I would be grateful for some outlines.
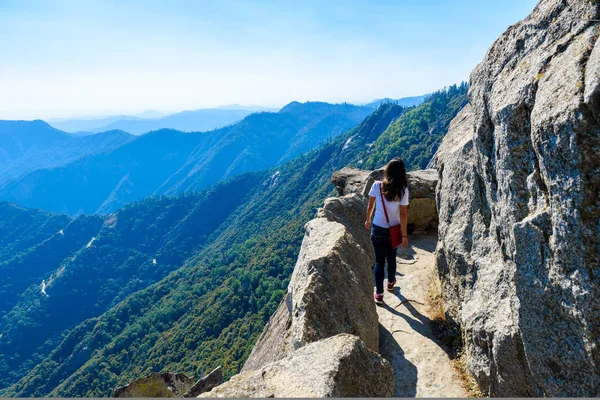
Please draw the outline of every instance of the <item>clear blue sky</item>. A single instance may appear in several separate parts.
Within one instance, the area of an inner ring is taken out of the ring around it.
[[[390,97],[395,98],[426,93],[468,79],[469,74],[495,39],[510,25],[524,18],[537,4],[532,0],[371,0],[299,0],[291,1],[213,0],[129,0],[125,1],[49,0],[0,0],[0,119],[23,119],[130,113],[153,109],[165,112],[233,104],[280,106],[292,101],[366,102],[375,98]]]

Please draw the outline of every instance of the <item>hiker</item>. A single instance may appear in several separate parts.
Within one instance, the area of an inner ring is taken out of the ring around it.
[[[396,283],[396,251],[399,246],[406,248],[408,244],[407,231],[407,210],[409,202],[409,197],[406,172],[403,160],[399,158],[394,158],[385,167],[383,180],[374,182],[370,190],[365,228],[371,230],[370,237],[375,251],[374,277],[376,289],[374,295],[374,299],[377,304],[383,304],[384,269],[387,259],[387,269],[388,277],[387,290],[392,292]]]

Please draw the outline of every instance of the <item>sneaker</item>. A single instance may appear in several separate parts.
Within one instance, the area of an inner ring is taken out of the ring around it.
[[[387,289],[389,292],[393,292],[396,282],[396,279],[395,279],[391,282],[388,281],[387,288]]]
[[[380,294],[374,293],[374,299],[375,303],[379,304],[383,304],[383,294]]]

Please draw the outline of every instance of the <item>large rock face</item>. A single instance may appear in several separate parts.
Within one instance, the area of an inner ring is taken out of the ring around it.
[[[471,73],[470,102],[455,119],[437,154],[437,166],[440,177],[437,194],[440,223],[437,262],[449,314],[462,326],[469,369],[484,390],[495,396],[600,396],[600,239],[600,52],[597,2],[585,0],[543,0],[527,19],[510,27],[490,48],[484,61]]]
[[[364,218],[365,209],[364,200],[354,193],[339,199],[331,199],[327,202],[343,201],[345,205],[337,208],[335,213],[322,211],[328,216],[319,217],[308,222],[305,228],[306,232],[294,271],[289,285],[287,294],[258,340],[242,371],[257,369],[270,362],[278,360],[309,343],[342,333],[354,334],[361,338],[369,349],[377,352],[379,348],[378,325],[378,317],[372,298],[373,289],[371,271],[373,257],[364,245],[368,239],[368,232],[364,229],[350,231],[343,222],[352,220],[362,212]]]
[[[281,360],[265,365],[259,369],[240,373],[224,384],[198,397],[224,397],[228,398],[263,397],[389,397],[393,396],[394,376],[391,367],[387,361],[368,349],[358,337],[347,334],[340,334],[305,346]]]

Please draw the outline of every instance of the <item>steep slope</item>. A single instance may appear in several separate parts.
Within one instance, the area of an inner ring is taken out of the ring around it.
[[[62,342],[57,345],[18,382],[2,391],[5,396],[59,395],[63,396],[108,395],[116,387],[154,371],[175,370],[199,377],[221,364],[227,377],[239,371],[267,320],[282,298],[300,247],[304,224],[311,219],[324,198],[335,192],[330,180],[331,174],[345,165],[358,163],[364,156],[365,148],[390,127],[406,116],[406,109],[389,103],[379,108],[356,128],[336,138],[325,146],[268,171],[242,175],[237,186],[254,179],[253,188],[240,192],[248,195],[217,229],[213,227],[200,250],[181,262],[182,266],[162,280],[129,296],[103,314],[65,330]],[[236,192],[223,192],[221,201],[234,197]],[[203,216],[211,215],[213,207],[203,207]],[[180,235],[182,239],[196,234],[193,229]],[[196,222],[195,226],[198,230],[203,222]]]
[[[0,187],[11,181],[37,169],[54,167],[68,163],[83,157],[113,150],[133,139],[133,137],[125,132],[119,131],[104,132],[90,137],[76,137],[53,128],[41,120],[33,121],[0,121]]]
[[[181,265],[203,245],[210,233],[225,220],[234,208],[245,200],[245,195],[259,182],[249,176],[217,186],[208,192],[171,198],[153,198],[127,207],[107,217],[83,216],[72,221],[63,215],[62,225],[55,224],[45,237],[40,237],[33,246],[0,263],[0,271],[11,278],[0,283],[1,292],[7,295],[7,302],[2,305],[0,321],[0,366],[3,386],[13,383],[27,373],[32,362],[37,363],[47,356],[73,327],[88,319],[97,317],[133,293],[156,282]],[[5,214],[28,213],[24,210],[16,209]],[[236,193],[236,196],[225,197],[222,193]],[[210,209],[210,215],[206,216],[206,209]]]
[[[331,138],[351,128],[372,111],[368,108],[345,104],[335,105],[324,103],[292,103],[276,113],[258,113],[249,116],[237,124],[214,131],[202,133],[186,133],[169,130],[163,130],[149,133],[130,143],[111,152],[81,159],[71,164],[59,168],[39,170],[0,188],[0,199],[12,201],[27,207],[35,207],[74,215],[78,213],[109,213],[129,202],[154,194],[174,194],[189,190],[199,190],[243,172],[267,168],[304,153]]]
[[[597,2],[584,0],[542,0],[529,17],[509,28],[491,47],[483,60],[472,73],[468,104],[454,120],[437,156],[439,172],[438,201],[440,220],[437,262],[448,313],[462,328],[466,348],[467,366],[484,391],[493,396],[592,396],[600,395],[600,237],[600,84],[599,7]]]
[[[373,169],[384,164],[396,155],[402,155],[403,159],[412,170],[425,169],[438,147],[447,131],[450,122],[459,110],[466,104],[468,85],[463,82],[459,86],[453,85],[445,90],[433,94],[420,106],[409,111],[407,116],[395,124],[373,143],[371,150],[362,167],[369,169]]]
[[[14,204],[2,202],[0,205],[0,260],[8,260],[12,255],[17,254],[49,237],[57,232],[69,222],[71,218],[65,215],[53,214],[45,212],[41,210],[30,210],[24,209]]]
[[[63,215],[55,215],[35,210],[26,210],[9,203],[0,203],[0,214],[2,218],[2,224],[6,224],[11,230],[1,230],[0,235],[0,241],[4,244],[0,258],[0,271],[3,278],[0,287],[0,296],[3,300],[0,306],[0,327],[2,327],[2,319],[16,304],[19,300],[19,296],[29,288],[37,289],[37,293],[42,293],[42,283],[57,267],[60,262],[72,255],[79,249],[84,246],[100,227],[102,222],[100,218],[83,217],[73,221],[70,217]]]

